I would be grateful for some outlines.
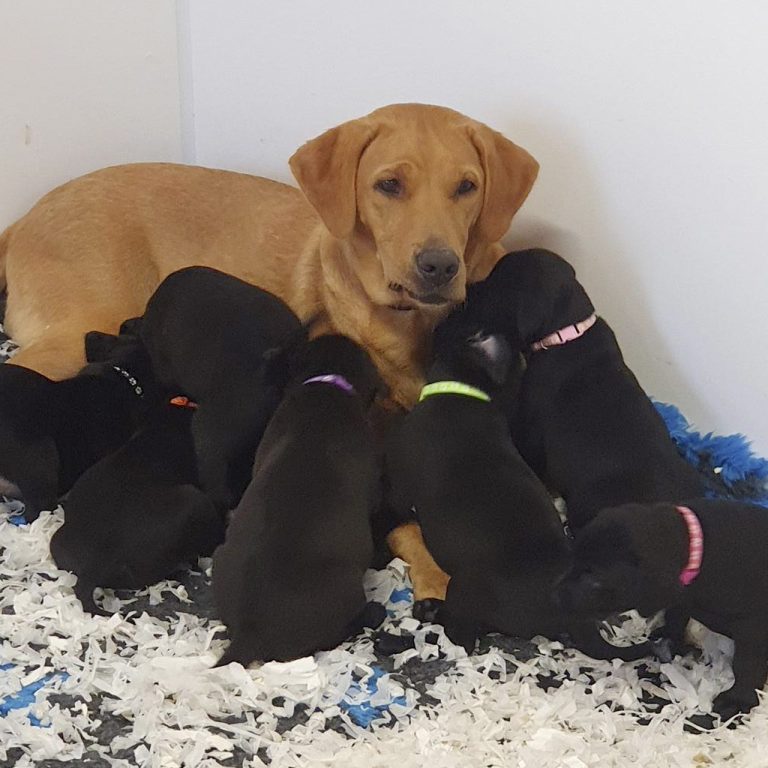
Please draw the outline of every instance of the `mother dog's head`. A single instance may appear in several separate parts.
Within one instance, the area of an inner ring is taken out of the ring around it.
[[[344,123],[302,146],[289,161],[297,182],[331,234],[340,244],[372,303],[399,309],[443,310],[464,299],[466,283],[484,279],[502,252],[495,245],[508,229],[512,218],[527,196],[538,173],[538,164],[527,152],[488,127],[454,111],[441,107],[413,104],[386,106],[363,118]]]

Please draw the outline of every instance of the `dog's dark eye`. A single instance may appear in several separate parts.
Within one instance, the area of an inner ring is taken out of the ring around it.
[[[387,179],[382,179],[376,182],[374,186],[378,191],[390,196],[397,196],[401,194],[402,190],[402,183],[396,178],[385,178]]]
[[[469,194],[477,188],[475,184],[471,180],[467,179],[463,179],[459,184],[456,189],[455,194],[457,196],[463,196]]]

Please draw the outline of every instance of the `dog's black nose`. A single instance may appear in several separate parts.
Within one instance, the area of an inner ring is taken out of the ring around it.
[[[459,259],[454,251],[446,248],[430,248],[420,251],[416,256],[416,264],[419,275],[430,287],[438,288],[448,283],[457,275],[459,268]]]

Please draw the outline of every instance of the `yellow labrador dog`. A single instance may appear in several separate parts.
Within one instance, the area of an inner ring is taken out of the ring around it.
[[[166,275],[187,265],[209,265],[242,278],[281,296],[303,320],[322,314],[320,328],[348,335],[367,348],[391,390],[391,400],[406,408],[414,403],[422,383],[422,368],[431,330],[453,305],[464,300],[466,283],[483,279],[503,253],[499,241],[534,183],[539,166],[527,152],[488,127],[454,111],[436,106],[405,104],[388,106],[332,129],[302,146],[289,161],[301,189],[253,176],[174,164],[139,164],[107,168],[66,183],[41,199],[27,214],[0,235],[0,275],[4,271],[8,290],[6,329],[22,347],[13,361],[57,379],[73,375],[83,364],[83,334],[91,329],[114,333],[124,319],[142,314],[148,298]],[[408,559],[420,559],[418,533],[414,526],[403,547],[417,550]]]

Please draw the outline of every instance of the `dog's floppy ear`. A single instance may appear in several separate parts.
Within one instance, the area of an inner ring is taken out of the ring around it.
[[[505,338],[499,334],[489,334],[482,332],[478,332],[470,338],[468,342],[478,362],[496,385],[501,385],[506,379],[513,356],[511,347]]]
[[[118,335],[104,333],[99,331],[91,331],[85,334],[85,354],[87,362],[102,362],[110,358],[119,341]]]
[[[308,200],[318,213],[328,230],[336,237],[342,239],[348,237],[354,228],[357,216],[356,191],[357,170],[361,155],[374,136],[374,128],[370,120],[364,118],[343,123],[301,146],[289,160],[291,171]]]
[[[506,233],[513,217],[528,195],[537,177],[539,164],[528,152],[507,139],[501,134],[480,123],[472,121],[468,129],[470,137],[480,157],[485,176],[483,206],[475,226],[480,239],[490,243],[500,240]]]

